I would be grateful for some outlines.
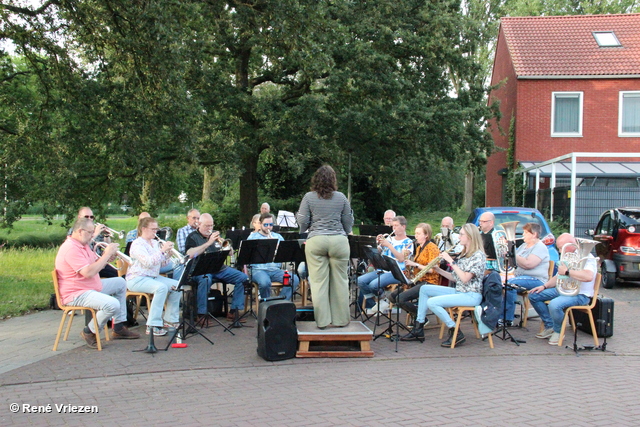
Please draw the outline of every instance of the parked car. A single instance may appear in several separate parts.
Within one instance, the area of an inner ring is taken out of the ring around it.
[[[545,218],[537,209],[518,207],[480,207],[473,210],[467,220],[468,223],[479,224],[479,217],[485,212],[489,212],[493,213],[495,217],[494,228],[500,224],[513,221],[520,221],[516,228],[516,248],[522,244],[523,226],[527,223],[531,222],[538,223],[542,228],[540,239],[548,248],[550,256],[550,261],[552,261],[557,265],[559,258],[559,253],[555,246],[555,238]]]
[[[621,282],[626,280],[635,281],[640,281],[640,207],[626,207],[607,210],[602,214],[595,230],[587,230],[586,234],[591,236],[595,240],[601,243],[594,248],[601,262],[602,287],[609,289],[617,282]]]

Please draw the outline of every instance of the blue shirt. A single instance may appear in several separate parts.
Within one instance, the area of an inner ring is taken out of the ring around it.
[[[390,241],[392,245],[395,250],[402,253],[406,249],[408,249],[412,255],[414,252],[414,247],[412,239],[406,237],[402,240],[398,240],[393,237],[391,237]],[[390,257],[396,259],[396,258],[393,254],[389,248],[385,247],[382,252],[382,254]],[[405,268],[405,262],[398,262],[398,264],[403,271]]]
[[[255,264],[250,265],[251,268],[255,270],[281,270],[281,264],[272,262],[271,263]],[[259,232],[252,232],[247,239],[248,240],[265,239],[269,239],[269,237],[263,235]],[[278,239],[278,241],[284,241],[284,239],[279,233],[271,232],[271,239]]]

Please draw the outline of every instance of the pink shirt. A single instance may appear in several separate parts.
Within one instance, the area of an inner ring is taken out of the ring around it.
[[[57,272],[60,296],[63,304],[67,305],[77,297],[86,291],[93,290],[100,292],[102,289],[102,283],[98,274],[88,278],[84,277],[79,271],[95,262],[98,258],[96,254],[92,251],[89,245],[85,245],[68,235],[66,240],[61,246],[57,254],[55,262],[55,267]]]

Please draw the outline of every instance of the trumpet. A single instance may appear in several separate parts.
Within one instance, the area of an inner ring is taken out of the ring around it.
[[[175,261],[176,263],[181,264],[185,264],[189,260],[189,256],[185,255],[183,255],[174,247],[173,246],[170,252],[171,252],[171,259]],[[162,239],[156,234],[155,236],[156,240],[161,244],[159,245],[163,245],[168,242]]]
[[[113,237],[117,235],[119,239],[124,239],[126,235],[126,233],[124,230],[118,231],[115,230],[106,226],[106,225],[98,223],[95,223],[96,226],[100,226],[100,225],[104,226],[103,235],[106,237]]]
[[[378,250],[380,251],[382,250],[382,246],[380,244],[383,240],[387,240],[391,238],[395,233],[395,231],[391,231],[393,232],[377,236],[376,239],[376,240],[378,244]]]
[[[231,239],[223,239],[222,237],[218,237],[213,246],[219,250],[223,250],[225,251],[229,250],[232,250],[232,243]],[[216,231],[212,232],[215,233]]]
[[[133,264],[132,258],[128,256],[122,252],[118,251],[116,251],[116,256],[124,262],[129,265]],[[105,242],[97,242],[94,240],[95,245],[94,247],[94,251],[97,256],[98,249],[103,249],[107,248],[109,244]],[[116,270],[120,270],[117,267]]]

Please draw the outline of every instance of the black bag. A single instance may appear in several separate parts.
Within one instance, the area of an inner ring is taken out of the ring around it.
[[[57,294],[54,293],[50,294],[49,308],[53,310],[61,310],[57,303],[56,295]]]
[[[598,337],[602,338],[607,337],[611,337],[613,333],[614,300],[608,298],[603,298],[598,296],[596,303],[592,311],[593,313],[594,321]],[[582,311],[576,311],[573,311],[575,323],[578,324],[578,329],[591,335],[593,335],[590,324],[588,314]]]
[[[211,289],[209,293],[208,299],[208,303],[207,308],[209,313],[215,317],[219,317],[223,315],[224,303],[223,299],[223,295],[221,291],[217,289]]]
[[[126,299],[127,321],[125,322],[125,326],[130,327],[138,326],[139,324],[135,318],[134,319],[135,307],[135,301],[136,301],[135,297],[131,297]]]

